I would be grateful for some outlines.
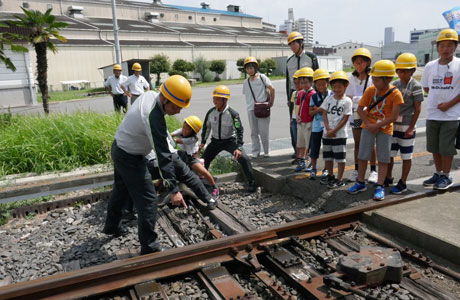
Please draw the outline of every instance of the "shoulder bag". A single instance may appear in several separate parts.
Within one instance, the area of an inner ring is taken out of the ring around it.
[[[248,78],[248,84],[252,95],[254,100],[254,113],[257,118],[266,118],[270,116],[270,95],[267,91],[268,96],[265,102],[257,102],[252,88],[250,82],[250,78]],[[260,73],[261,79],[262,81],[265,87],[266,87],[265,83],[262,78],[262,76]]]

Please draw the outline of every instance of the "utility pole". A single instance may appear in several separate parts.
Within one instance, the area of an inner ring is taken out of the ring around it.
[[[112,0],[112,4],[113,24],[114,38],[115,48],[116,63],[121,65],[120,44],[119,46],[118,31],[118,27],[116,9],[116,5],[115,1],[117,0]]]

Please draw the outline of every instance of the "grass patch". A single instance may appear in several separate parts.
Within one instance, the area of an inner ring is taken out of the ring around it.
[[[211,163],[209,169],[210,173],[213,175],[218,175],[237,171],[239,168],[239,164],[233,160],[231,156],[225,156],[218,155]]]
[[[104,164],[111,163],[110,148],[117,128],[122,121],[123,115],[115,113],[107,114],[100,114],[93,112],[79,112],[72,114],[52,114],[47,117],[28,115],[0,115],[0,165],[0,177],[7,175],[23,173],[40,173],[52,171],[68,171],[76,168],[98,164]],[[182,126],[181,122],[173,117],[167,117],[166,121],[169,129],[174,130]]]
[[[94,96],[90,96],[87,94],[104,92],[106,88],[100,87],[102,88],[95,88],[78,90],[64,91],[57,91],[49,92],[50,102],[55,102],[72,100],[79,99],[84,99],[88,98],[99,97],[107,95],[106,93],[93,95]],[[37,97],[37,101],[42,104],[42,97],[41,93],[38,93]]]

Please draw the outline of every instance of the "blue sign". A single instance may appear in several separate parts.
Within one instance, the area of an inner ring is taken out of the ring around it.
[[[442,14],[448,23],[450,28],[454,29],[455,30],[460,34],[460,6],[456,7],[455,7],[450,10],[443,12]]]

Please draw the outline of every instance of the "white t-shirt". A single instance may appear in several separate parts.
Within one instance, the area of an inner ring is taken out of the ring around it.
[[[124,94],[123,90],[121,88],[121,84],[123,84],[127,79],[127,77],[123,75],[121,75],[117,78],[116,79],[115,75],[112,75],[108,77],[104,84],[105,87],[110,87],[113,94]]]
[[[366,85],[366,80],[362,80],[351,74],[350,74],[348,78],[349,78],[349,84],[346,90],[345,95],[349,96],[351,99],[353,104],[352,109],[354,114],[357,110],[358,106],[358,104],[363,94],[365,89],[369,87],[373,84],[371,76],[369,76],[367,83]],[[350,122],[354,121],[353,114],[352,114],[349,119]]]
[[[258,73],[260,74],[255,80],[250,82],[253,91],[257,102],[266,102],[268,96],[266,88],[272,85],[269,78],[263,74]],[[246,98],[247,108],[248,112],[254,110],[254,98],[251,92],[248,82],[251,79],[249,78],[244,81],[243,86],[243,93]]]
[[[183,137],[182,134],[182,128],[179,128],[172,133],[172,135],[178,137],[182,140],[183,144],[178,144],[179,148],[184,151],[189,155],[191,156],[198,152],[199,147],[198,143],[198,139],[197,137],[193,135],[188,137]]]
[[[425,67],[420,84],[425,88],[425,87],[429,88],[427,107],[427,120],[451,121],[460,120],[460,105],[459,103],[452,107],[447,111],[443,112],[437,108],[438,104],[450,101],[458,95],[460,94],[460,58],[454,57],[452,61],[447,65],[439,65],[439,59],[429,62]]]
[[[352,100],[348,97],[344,95],[341,99],[335,99],[334,95],[330,95],[322,102],[321,108],[327,111],[327,116],[329,127],[330,129],[334,129],[346,115],[352,115]],[[336,138],[348,138],[347,128],[349,123],[347,122],[336,134]],[[323,133],[323,137],[327,138],[326,137],[326,127],[324,127]]]
[[[128,77],[128,78],[122,85],[132,93],[130,94],[136,95],[140,95],[144,93],[144,89],[148,89],[149,85],[145,78],[141,75],[138,77],[134,75],[132,75]]]

